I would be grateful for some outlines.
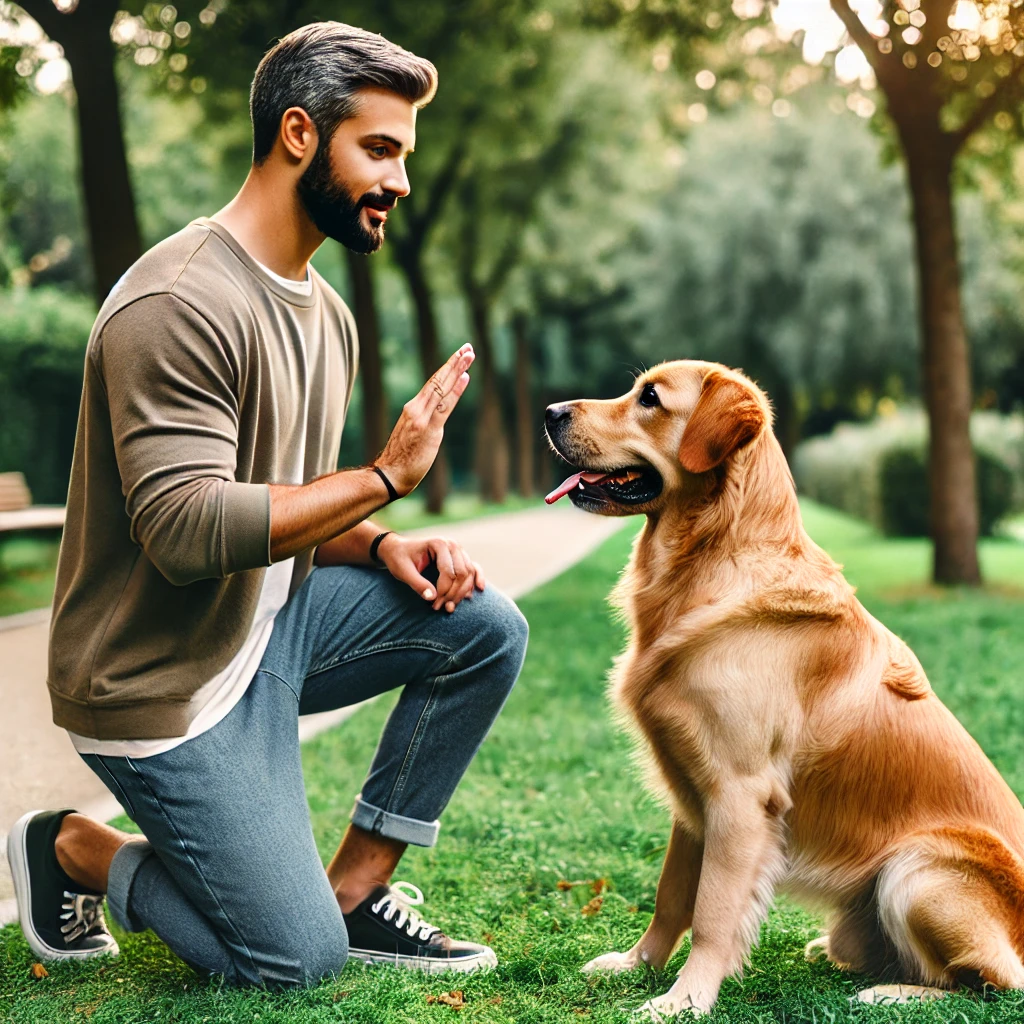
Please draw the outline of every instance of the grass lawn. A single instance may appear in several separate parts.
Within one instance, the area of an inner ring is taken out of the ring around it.
[[[14,1024],[90,1021],[94,1024],[156,1022],[355,1022],[398,1024],[452,1020],[498,1022],[624,1021],[627,1010],[667,988],[685,956],[686,944],[663,974],[584,978],[578,966],[599,952],[629,947],[649,921],[667,830],[667,815],[638,789],[625,739],[611,726],[604,698],[604,674],[623,637],[611,620],[604,599],[627,556],[632,530],[626,529],[578,566],[520,602],[532,625],[530,652],[518,688],[449,807],[438,848],[410,851],[399,872],[428,893],[428,916],[461,937],[489,941],[503,964],[491,974],[462,979],[347,967],[338,981],[301,993],[236,992],[199,982],[153,935],[119,937],[123,951],[119,960],[77,967],[54,965],[42,981],[31,978],[32,957],[16,926],[0,932],[0,1020]],[[1024,594],[1010,588],[1024,577],[1024,544],[988,542],[984,559],[993,590],[934,592],[924,585],[929,552],[922,542],[886,542],[863,526],[827,509],[806,507],[810,532],[843,562],[871,610],[913,645],[939,692],[981,743],[1019,794],[1024,792]],[[921,1022],[1024,1022],[1024,992],[988,999],[958,996],[938,1004],[885,1008],[849,1004],[862,979],[849,979],[825,964],[804,964],[801,947],[816,934],[820,921],[786,902],[774,909],[743,980],[728,980],[711,1021],[774,1022],[894,1021]],[[305,747],[304,760],[314,827],[323,856],[333,852],[391,701],[382,701]],[[427,999],[451,989],[463,990],[466,1005],[458,1011]],[[607,885],[600,907],[592,903],[595,879]]]
[[[43,539],[29,536],[15,536],[0,541],[0,617],[48,606],[52,602],[59,540],[50,538]]]
[[[48,606],[52,602],[59,540],[19,536],[0,541],[0,617]],[[517,511],[541,506],[540,498],[526,499],[513,494],[501,505],[484,503],[476,494],[454,493],[448,499],[443,514],[433,515],[425,512],[422,496],[415,494],[384,510],[373,518],[389,529],[410,530],[423,527],[436,526],[480,516]]]

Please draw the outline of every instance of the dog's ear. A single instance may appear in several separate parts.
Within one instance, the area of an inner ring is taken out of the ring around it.
[[[766,424],[765,410],[750,387],[716,370],[711,370],[704,378],[698,402],[686,426],[679,450],[679,459],[684,469],[692,473],[703,473],[717,466],[756,437]]]

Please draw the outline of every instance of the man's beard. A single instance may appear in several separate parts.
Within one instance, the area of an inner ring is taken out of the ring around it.
[[[318,148],[309,166],[300,179],[297,186],[299,196],[307,213],[319,231],[352,251],[363,254],[370,254],[380,249],[384,240],[384,226],[380,223],[368,230],[361,221],[361,210],[368,204],[383,208],[391,207],[398,198],[392,193],[369,193],[354,201],[345,187],[334,180],[329,146],[325,145]]]

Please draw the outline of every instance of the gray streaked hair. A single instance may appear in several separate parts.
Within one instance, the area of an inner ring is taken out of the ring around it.
[[[340,123],[355,113],[357,90],[371,86],[391,91],[418,107],[428,104],[437,89],[437,73],[433,64],[386,40],[383,36],[338,22],[328,21],[309,24],[284,36],[263,57],[255,73],[250,94],[250,112],[253,129],[253,164],[261,164],[272,150],[284,112],[292,106],[304,109],[315,125],[321,144],[329,140]]]

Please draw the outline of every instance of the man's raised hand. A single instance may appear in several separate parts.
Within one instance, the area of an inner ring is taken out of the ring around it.
[[[451,356],[446,362],[405,405],[383,451],[375,463],[387,476],[401,497],[407,495],[418,485],[432,465],[442,440],[444,425],[469,383],[468,369],[476,358],[472,346],[467,343]]]

